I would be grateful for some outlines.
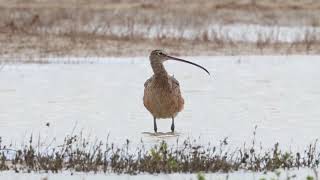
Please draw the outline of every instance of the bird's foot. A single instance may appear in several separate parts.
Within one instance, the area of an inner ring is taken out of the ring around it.
[[[171,130],[173,134],[174,132],[175,127],[173,123],[171,126]]]

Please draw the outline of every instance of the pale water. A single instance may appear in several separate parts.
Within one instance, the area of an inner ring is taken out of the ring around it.
[[[70,172],[66,171],[59,173],[16,173],[12,171],[8,171],[0,173],[0,179],[13,180],[77,180],[111,180],[115,179],[120,180],[175,180],[198,180],[197,174],[182,173],[162,174],[143,174],[134,175],[122,174],[106,173],[108,174],[100,173],[96,174],[92,173],[84,173]],[[272,180],[286,180],[290,179],[295,180],[307,180],[307,177],[310,176],[316,178],[315,170],[310,169],[297,169],[288,171],[282,171],[264,173],[262,172],[246,172],[242,171],[230,173],[219,173],[203,174],[206,180],[259,180],[263,179]],[[318,171],[320,169],[314,169]],[[279,172],[279,175],[275,174]]]
[[[95,58],[73,59],[82,63],[76,64],[7,64],[0,72],[0,134],[2,141],[18,145],[27,141],[31,134],[36,137],[40,136],[42,143],[47,143],[56,137],[58,145],[67,134],[83,131],[88,137],[104,140],[109,136],[109,141],[124,145],[127,138],[134,144],[143,140],[146,144],[157,142],[164,139],[174,143],[177,138],[183,140],[189,137],[200,140],[197,142],[216,144],[226,136],[233,146],[242,146],[244,142],[251,143],[254,127],[257,126],[256,141],[261,142],[264,147],[271,147],[275,142],[280,142],[281,147],[296,150],[302,150],[310,143],[319,138],[320,120],[320,56],[235,56],[231,57],[184,57],[204,66],[213,74],[209,76],[202,70],[184,63],[172,62],[165,62],[166,68],[180,83],[182,93],[185,100],[185,108],[176,119],[176,136],[153,136],[149,134],[153,132],[153,118],[144,107],[142,100],[145,80],[153,74],[147,58]],[[170,131],[171,120],[158,120],[158,130],[162,132]],[[51,62],[71,61],[64,59],[52,59]]]

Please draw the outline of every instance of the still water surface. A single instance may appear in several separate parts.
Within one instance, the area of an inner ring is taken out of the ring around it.
[[[320,63],[319,56],[290,56],[286,57],[268,56],[236,56],[232,57],[186,57],[187,59],[203,65],[213,74],[209,77],[205,72],[190,65],[177,62],[166,62],[165,66],[179,81],[185,101],[185,108],[176,119],[176,136],[162,137],[149,136],[153,131],[153,124],[152,117],[143,105],[142,99],[145,80],[153,74],[147,58],[125,58],[77,59],[91,63],[69,64],[7,64],[0,72],[0,135],[5,142],[20,144],[28,139],[31,133],[36,137],[40,136],[43,141],[50,141],[55,137],[59,141],[72,132],[82,131],[90,138],[106,139],[109,135],[109,141],[124,144],[126,139],[130,139],[133,143],[139,143],[141,139],[146,143],[154,143],[166,138],[170,142],[189,137],[194,138],[203,143],[219,143],[224,137],[228,137],[230,143],[236,146],[242,146],[244,142],[251,143],[254,127],[258,126],[256,140],[268,148],[278,141],[284,147],[296,148],[300,150],[320,136]],[[171,120],[158,120],[158,130],[162,132],[169,132]],[[55,59],[54,61],[65,61]]]

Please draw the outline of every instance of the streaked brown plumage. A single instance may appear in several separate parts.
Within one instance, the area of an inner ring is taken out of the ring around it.
[[[147,80],[145,84],[144,99],[144,105],[153,116],[157,118],[174,118],[183,108],[184,104],[184,100],[181,95],[178,81],[172,76],[166,75],[168,76],[157,76],[153,75],[150,79]]]
[[[176,58],[171,56],[169,56],[160,50],[155,50],[151,52],[150,57],[149,57],[152,69],[153,69],[154,75],[145,82],[144,87],[145,87],[143,100],[145,108],[154,116],[154,131],[157,132],[156,119],[163,118],[172,118],[172,122],[171,129],[174,133],[174,119],[177,115],[183,108],[184,104],[184,100],[181,95],[179,83],[173,76],[168,75],[162,63],[167,60],[173,60],[185,62],[199,67],[203,69],[208,73],[210,73],[206,69],[201,66],[191,62],[181,59]]]

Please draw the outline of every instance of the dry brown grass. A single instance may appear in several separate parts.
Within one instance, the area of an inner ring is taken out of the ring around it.
[[[245,54],[281,54],[292,53],[299,54],[303,53],[316,54],[320,51],[320,43],[316,33],[306,32],[304,40],[298,40],[292,44],[279,42],[262,33],[257,42],[234,42],[230,39],[218,37],[219,32],[208,32],[208,26],[213,23],[222,25],[236,23],[270,25],[306,25],[320,27],[320,11],[316,10],[320,8],[320,2],[311,0],[304,1],[300,0],[295,1],[287,0],[262,0],[258,1],[252,0],[228,0],[224,1],[216,0],[202,0],[198,1],[184,0],[163,0],[159,1],[145,0],[68,0],[59,0],[55,1],[43,0],[16,0],[10,1],[0,0],[0,43],[5,45],[0,47],[0,52],[3,57],[12,57],[21,58],[37,56],[37,57],[56,56],[127,56],[146,55],[151,49],[158,48],[170,49],[178,54],[191,55],[213,55],[220,54],[224,55]],[[175,28],[179,30],[174,38],[160,32],[169,28]],[[185,38],[186,29],[192,29],[198,32],[194,39]],[[119,34],[113,27],[121,27],[125,34]],[[150,33],[155,33],[152,38],[145,35]],[[145,33],[141,32],[141,26],[145,29]]]
[[[257,45],[256,43],[238,42],[237,43],[220,41],[216,42],[207,41],[198,41],[182,40],[178,41],[170,39],[163,39],[157,40],[149,39],[145,39],[137,41],[132,41],[119,38],[80,36],[76,38],[65,36],[58,36],[54,35],[40,36],[34,35],[16,34],[12,36],[7,36],[0,33],[0,44],[6,44],[6,48],[0,48],[0,53],[1,55],[0,62],[6,63],[15,62],[19,62],[40,63],[38,58],[55,57],[66,57],[70,56],[75,57],[93,57],[116,56],[148,56],[151,50],[156,49],[164,49],[170,53],[180,56],[208,55],[212,56],[219,55],[249,55],[272,54],[278,54],[282,55],[293,54],[320,54],[320,43],[311,44],[302,42],[288,43],[276,43],[262,42],[262,46]],[[43,61],[42,63],[47,63],[47,61]]]
[[[35,36],[16,35],[11,37],[10,41],[15,43],[10,43],[10,48],[0,48],[0,52],[3,56],[1,57],[9,57],[10,61],[14,59],[21,61],[23,59],[28,60],[39,57],[46,57],[50,56],[59,57],[71,56],[80,57],[84,57],[123,56],[148,56],[149,52],[154,49],[164,49],[176,55],[185,55],[189,56],[196,55],[241,55],[278,54],[282,55],[295,54],[320,54],[320,43],[311,41],[290,43],[270,43],[268,40],[255,43],[234,43],[230,42],[226,43],[222,41],[215,42],[197,42],[185,40],[183,41],[177,41],[169,39],[166,39],[155,41],[151,39],[147,39],[139,41],[132,41],[128,40],[96,37],[79,37],[75,39],[67,36],[45,36],[43,37]],[[6,58],[1,58],[3,62]]]

